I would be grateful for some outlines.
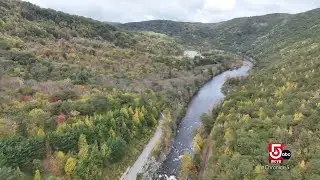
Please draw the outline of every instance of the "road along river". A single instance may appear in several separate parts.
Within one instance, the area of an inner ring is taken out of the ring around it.
[[[120,179],[121,180],[135,180],[138,174],[143,172],[143,168],[145,164],[146,164],[154,146],[157,141],[160,140],[162,133],[161,124],[162,120],[164,117],[162,113],[161,112],[161,116],[159,120],[159,125],[156,130],[156,131],[153,136],[145,147],[141,154],[135,162],[132,167],[127,168],[126,172],[124,173]]]
[[[210,113],[210,112],[214,106],[219,104],[223,100],[225,96],[221,90],[223,85],[228,78],[237,77],[242,77],[247,76],[249,71],[252,67],[252,62],[245,60],[242,66],[238,69],[226,71],[216,76],[202,87],[194,97],[189,105],[187,112],[185,116],[182,120],[178,127],[176,136],[170,152],[160,168],[157,173],[157,179],[162,180],[175,180],[178,174],[179,169],[180,165],[180,160],[182,156],[186,153],[192,153],[192,143],[193,139],[192,134],[200,125],[201,121],[200,118],[203,113]],[[121,178],[121,180],[135,180],[138,173],[140,173],[143,171],[143,167],[147,162],[150,155],[153,147],[157,141],[161,138],[161,126],[159,125],[153,137],[146,146],[141,154],[132,167],[128,168]]]

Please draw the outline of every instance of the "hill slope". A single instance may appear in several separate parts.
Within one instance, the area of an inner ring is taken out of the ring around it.
[[[121,28],[128,29],[132,29],[142,31],[153,31],[170,35],[178,39],[185,44],[193,46],[198,46],[198,48],[207,48],[206,46],[224,49],[234,52],[242,52],[248,55],[256,55],[262,51],[269,50],[273,46],[279,44],[279,46],[283,46],[289,43],[295,42],[300,38],[310,37],[318,32],[317,24],[319,23],[318,14],[320,10],[316,9],[308,12],[294,15],[284,14],[274,14],[244,18],[237,18],[229,21],[213,24],[187,23],[168,21],[151,21],[132,23],[128,23],[120,25]]]
[[[206,179],[320,179],[319,165],[320,159],[317,153],[320,149],[320,139],[318,118],[320,113],[319,104],[319,88],[316,84],[320,79],[319,69],[320,65],[319,41],[320,35],[319,9],[286,17],[282,22],[274,25],[269,32],[252,39],[245,36],[245,40],[240,43],[236,41],[237,49],[253,56],[260,62],[260,67],[253,72],[248,80],[236,86],[213,118],[214,124],[211,135],[212,143],[212,156],[206,169]],[[267,142],[283,142],[292,153],[291,159],[283,164],[290,166],[288,170],[281,170],[264,169],[264,165],[268,165],[267,156]],[[227,32],[227,37],[232,37],[231,33]]]
[[[290,16],[287,14],[273,14],[265,16],[246,18],[237,18],[229,21],[218,23],[210,23],[206,24],[200,23],[189,23],[169,21],[159,20],[141,22],[125,23],[118,26],[125,29],[130,29],[140,31],[152,31],[169,35],[175,37],[184,44],[192,46],[197,46],[197,48],[210,48],[213,46],[221,48],[222,47],[234,48],[231,44],[241,43],[245,43],[243,37],[250,39],[255,39],[259,36],[262,36],[269,32],[275,25],[281,22]]]

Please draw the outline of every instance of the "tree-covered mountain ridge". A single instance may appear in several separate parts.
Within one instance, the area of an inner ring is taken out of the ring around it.
[[[251,56],[257,61],[257,65],[246,80],[239,82],[233,79],[227,83],[232,86],[232,90],[227,96],[224,102],[208,116],[203,117],[203,128],[194,139],[194,149],[203,149],[210,148],[209,159],[200,155],[202,160],[207,159],[203,178],[210,180],[214,179],[225,180],[265,180],[287,179],[293,180],[310,179],[315,180],[320,179],[320,128],[319,124],[320,110],[320,90],[319,86],[320,78],[320,8],[306,12],[297,14],[275,14],[244,18],[238,18],[233,20],[215,24],[183,23],[168,21],[151,21],[152,26],[146,22],[122,24],[122,28],[133,28],[137,30],[151,30],[171,35],[180,40],[181,43],[203,49],[207,47],[214,47]],[[264,165],[269,165],[267,147],[270,142],[282,142],[292,153],[290,160],[285,161],[283,165],[288,165],[289,169],[284,170],[266,169]],[[194,171],[189,172],[184,169],[184,176],[194,177]],[[198,167],[199,162],[195,160],[194,165]],[[184,167],[194,167],[190,163]],[[207,143],[204,143],[207,136],[209,136]]]
[[[252,55],[256,56],[266,50],[269,50],[270,46],[283,43],[289,43],[300,38],[308,36],[311,37],[312,33],[318,32],[319,16],[320,9],[315,9],[307,12],[296,14],[270,14],[262,16],[258,16],[241,18],[237,18],[228,21],[217,23],[188,23],[162,20],[158,20],[139,22],[125,23],[118,26],[122,28],[141,31],[152,31],[170,35],[171,36],[175,37],[183,43],[192,46],[196,45],[198,49],[204,49],[214,47],[236,52],[246,53],[248,55]]]

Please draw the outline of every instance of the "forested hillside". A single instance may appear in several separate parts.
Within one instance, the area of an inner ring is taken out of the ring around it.
[[[232,51],[241,50],[246,46],[251,46],[253,41],[257,40],[257,38],[266,35],[271,32],[274,27],[290,16],[286,14],[270,14],[262,17],[238,18],[229,21],[218,23],[210,23],[206,24],[200,23],[187,23],[170,21],[160,20],[127,23],[118,25],[120,28],[129,29],[140,31],[152,31],[169,35],[176,38],[180,42],[186,45],[205,50],[213,47],[227,49]]]
[[[175,119],[182,113],[186,103],[196,90],[213,75],[241,64],[238,56],[221,51],[208,54],[204,57],[187,58],[182,56],[184,47],[168,36],[152,32],[134,32],[121,30],[105,23],[48,9],[43,9],[26,2],[0,0],[0,163],[0,179],[69,179],[117,179],[134,161],[152,134],[158,123],[158,114],[163,111],[166,116]],[[169,142],[173,133],[163,139],[164,146]]]
[[[269,57],[268,61],[271,65],[260,69],[256,69],[248,79],[234,87],[232,91],[224,102],[221,107],[214,111],[214,115],[210,118],[214,124],[211,134],[212,148],[211,156],[208,162],[205,173],[205,179],[266,179],[271,180],[282,179],[295,180],[302,179],[315,180],[320,178],[319,164],[320,160],[319,152],[320,150],[320,128],[319,124],[320,108],[319,104],[320,92],[318,84],[320,80],[319,67],[320,69],[319,48],[319,40],[315,40],[311,39],[302,39],[288,46],[282,47],[279,52]],[[290,159],[283,164],[290,166],[289,170],[272,170],[263,169],[263,166],[268,165],[267,142],[281,142],[285,143],[285,147],[291,151],[292,155]]]
[[[320,92],[318,84],[320,80],[320,55],[319,51],[320,29],[320,22],[319,9],[287,17],[264,35],[250,41],[254,43],[250,46],[239,46],[243,51],[254,56],[260,65],[247,80],[235,86],[221,107],[214,111],[212,119],[214,125],[211,133],[212,147],[211,157],[205,171],[205,179],[289,179],[293,180],[304,179],[313,180],[320,179],[320,155],[320,128],[319,124],[320,110],[319,102]],[[267,142],[284,142],[286,148],[292,152],[292,157],[284,164],[289,166],[290,170],[268,170],[261,167],[268,164],[267,147]],[[248,43],[243,40],[242,45]]]
[[[235,80],[229,81],[229,85],[232,85],[232,90],[221,106],[213,111],[211,117],[204,116],[203,121],[204,127],[200,133],[203,139],[210,133],[210,156],[205,171],[204,179],[234,180],[245,179],[266,179],[270,180],[282,179],[295,180],[302,179],[315,180],[320,179],[320,128],[319,124],[320,116],[320,91],[319,87],[320,77],[320,8],[311,11],[294,15],[282,14],[275,14],[246,18],[238,18],[230,21],[214,24],[198,24],[163,21],[156,21],[137,23],[131,23],[120,25],[124,28],[134,28],[138,30],[152,30],[171,35],[182,40],[184,44],[192,45],[192,41],[199,44],[193,44],[202,48],[206,43],[211,47],[219,48],[229,51],[241,53],[253,57],[257,62],[257,66],[247,80],[239,82]],[[268,163],[267,142],[283,142],[292,153],[291,159],[284,164],[289,166],[290,170],[282,170],[262,169]],[[194,143],[196,147],[205,141],[196,135]]]
[[[206,40],[213,36],[215,24],[190,23],[188,22],[179,22],[164,20],[151,20],[153,21],[135,22],[121,24],[116,25],[121,28],[139,31],[151,31],[168,35],[174,37],[179,42],[186,45],[199,49],[203,48],[210,49],[212,45]]]

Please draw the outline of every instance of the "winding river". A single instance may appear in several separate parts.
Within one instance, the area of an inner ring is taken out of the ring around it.
[[[235,77],[247,76],[249,71],[252,67],[252,62],[245,60],[242,66],[238,69],[226,71],[216,76],[201,88],[198,92],[196,96],[194,96],[188,108],[187,112],[185,116],[182,120],[177,130],[176,136],[170,152],[160,168],[157,173],[157,179],[162,180],[175,180],[179,170],[181,157],[186,153],[192,153],[192,143],[193,139],[192,134],[199,126],[201,122],[200,118],[203,113],[209,113],[215,105],[219,104],[223,100],[225,96],[221,91],[222,86],[228,78]],[[135,180],[138,173],[140,173],[143,171],[143,167],[147,162],[153,146],[160,138],[162,133],[160,126],[159,126],[156,132],[132,167],[128,168],[121,178],[121,180]]]
[[[193,153],[192,146],[193,137],[192,135],[194,131],[198,128],[201,122],[200,119],[201,115],[205,113],[209,113],[215,105],[219,104],[223,100],[225,96],[221,91],[222,86],[228,78],[235,77],[240,77],[247,76],[249,71],[252,67],[252,62],[245,60],[241,68],[233,70],[226,71],[221,74],[216,76],[206,84],[200,89],[196,96],[194,96],[188,108],[187,112],[185,116],[182,120],[177,130],[177,134],[174,140],[172,148],[167,158],[164,162],[162,166],[158,171],[158,176],[160,180],[165,179],[175,179],[178,174],[179,169],[180,165],[180,158],[186,153]]]

